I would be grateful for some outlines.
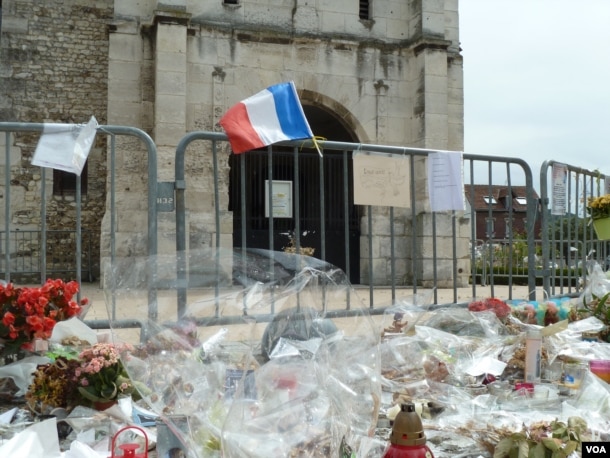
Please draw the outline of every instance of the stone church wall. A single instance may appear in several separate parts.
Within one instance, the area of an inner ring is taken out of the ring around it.
[[[177,143],[184,134],[193,130],[218,131],[217,121],[230,106],[272,84],[294,80],[303,102],[332,111],[360,142],[455,150],[463,150],[463,98],[462,65],[459,47],[458,0],[369,1],[371,19],[360,19],[358,2],[343,0],[241,0],[235,5],[219,0],[188,0],[46,1],[42,7],[36,1],[4,0],[0,70],[0,120],[71,122],[85,122],[93,113],[101,124],[135,126],[149,133],[158,147],[158,181],[174,181],[174,156]],[[133,138],[117,137],[117,256],[146,254],[147,198],[147,156],[142,144]],[[188,176],[208,179],[189,179],[186,198],[188,203],[187,230],[189,247],[210,246],[215,240],[211,153],[204,144],[193,144],[185,158]],[[105,139],[99,138],[89,162],[89,187],[83,218],[87,227],[98,231],[100,257],[109,255],[109,200],[105,193],[106,173]],[[221,187],[221,242],[229,248],[232,243],[232,215],[228,210],[228,149],[220,153],[219,176]],[[175,251],[175,222],[173,213],[159,213],[159,253]],[[72,223],[69,198],[52,200],[53,225]],[[421,257],[429,253],[429,236],[414,237],[406,232],[402,265],[409,265],[410,243],[416,243]],[[376,284],[387,282],[388,257],[380,249],[374,256]],[[15,143],[26,165],[36,141],[25,136]],[[387,227],[388,213],[380,207],[373,216],[374,226]],[[407,228],[408,212],[395,211],[395,225]],[[384,232],[375,232],[376,246],[386,246]],[[427,227],[426,214],[422,205],[418,227]],[[27,186],[41,186],[33,176]],[[369,277],[363,263],[362,279]]]
[[[61,123],[85,123],[93,114],[101,125],[106,122],[108,50],[107,23],[113,13],[113,2],[109,0],[47,0],[43,2],[32,0],[5,0],[3,4],[0,43],[0,122]],[[11,158],[11,224],[23,230],[40,228],[40,204],[41,186],[46,186],[47,206],[47,229],[74,231],[76,218],[73,195],[53,196],[53,172],[48,168],[44,184],[41,179],[41,168],[29,165],[40,134],[20,133],[12,141]],[[101,217],[104,213],[106,188],[106,166],[105,139],[98,137],[88,160],[87,193],[83,195],[82,218],[82,230],[91,232],[93,268],[96,277],[99,273],[99,246]],[[73,237],[62,235],[61,239],[49,244],[47,257],[63,265],[74,264],[75,243]],[[27,247],[14,247],[35,255],[40,248],[34,245]],[[0,175],[4,177],[5,159],[1,158]],[[4,196],[6,192],[3,181],[0,185],[0,193]],[[2,211],[0,224],[4,226],[4,215]]]

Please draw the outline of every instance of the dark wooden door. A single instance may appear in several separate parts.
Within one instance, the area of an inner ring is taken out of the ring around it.
[[[238,155],[232,155],[230,159],[230,209],[233,213],[233,247],[243,247],[242,234],[244,228],[247,248],[258,248],[282,251],[289,245],[291,236],[296,227],[296,217],[300,219],[300,246],[315,248],[314,257],[327,261],[345,271],[352,283],[359,283],[360,244],[359,217],[357,208],[353,203],[352,165],[351,152],[324,152],[323,159],[314,151],[299,151],[295,154],[292,149],[274,148],[270,154],[266,149],[253,151]],[[268,201],[265,192],[270,175],[274,183],[281,182],[292,189],[292,217],[273,217],[272,246],[270,246],[270,219],[264,211]],[[322,236],[325,240],[326,252],[322,252]],[[349,250],[349,267],[346,261],[346,250]],[[322,231],[322,218],[324,218],[324,235]],[[321,185],[322,178],[324,182],[323,192]],[[324,203],[324,214],[320,213]]]

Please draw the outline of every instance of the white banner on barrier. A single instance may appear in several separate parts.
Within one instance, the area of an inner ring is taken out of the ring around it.
[[[92,116],[90,120],[87,124],[70,124],[44,123],[43,131],[34,154],[32,161],[33,165],[61,170],[73,173],[79,176],[82,172],[90,151],[95,139],[96,131],[98,124],[96,118]]]
[[[563,164],[553,164],[552,169],[552,198],[551,215],[566,215],[566,191],[568,171],[567,170],[567,166]]]

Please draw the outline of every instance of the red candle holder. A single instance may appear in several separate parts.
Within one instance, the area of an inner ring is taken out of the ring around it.
[[[142,428],[135,426],[126,426],[118,431],[112,438],[111,451],[111,458],[148,458],[148,437],[146,433]],[[116,443],[119,436],[125,431],[131,429],[139,430],[143,435],[145,439],[144,451],[141,453],[135,453],[141,446],[141,444],[133,443],[128,443],[117,445]],[[116,455],[114,451],[118,448],[123,452],[121,455]]]

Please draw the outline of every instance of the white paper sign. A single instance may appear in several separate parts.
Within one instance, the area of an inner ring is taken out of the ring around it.
[[[428,154],[428,187],[431,209],[433,212],[450,211],[465,211],[465,206],[463,176],[463,157],[462,153],[456,152],[436,152]]]
[[[551,215],[566,215],[566,191],[568,171],[567,170],[567,166],[563,164],[553,164],[552,169],[552,202]]]
[[[354,152],[353,157],[354,203],[360,205],[374,205],[409,208],[411,207],[410,188],[410,161],[409,157],[395,155]]]
[[[32,160],[32,164],[43,167],[47,167],[73,173],[80,176],[94,141],[98,124],[93,115],[87,124],[66,124],[44,123],[43,132],[39,141]]]

